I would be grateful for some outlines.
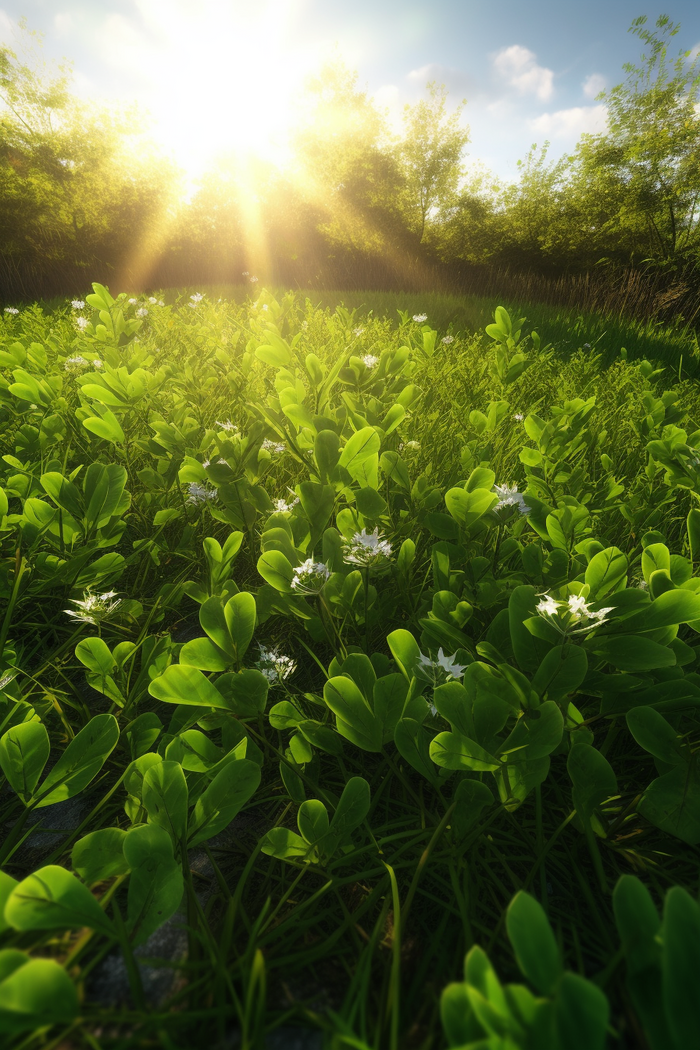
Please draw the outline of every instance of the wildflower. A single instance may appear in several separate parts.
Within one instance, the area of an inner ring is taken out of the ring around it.
[[[72,300],[71,303],[71,307],[76,310],[79,310],[85,308],[86,304],[83,300]]]
[[[313,558],[309,558],[303,563],[293,569],[292,589],[304,594],[319,594],[330,575],[330,568],[323,562],[315,562]]]
[[[584,343],[582,348],[586,349],[590,349],[591,348],[591,344],[589,343]]]
[[[242,276],[249,276],[249,271],[244,271],[243,273],[242,271]]]
[[[148,302],[153,305],[160,305],[155,297],[148,297]]]
[[[269,310],[269,308],[268,304],[263,304],[262,309],[265,312]]]
[[[637,585],[638,589],[643,590],[647,590],[648,588],[648,584],[646,580],[645,579],[641,579]]]
[[[229,433],[233,433],[238,431],[238,426],[229,420],[223,421],[219,421],[215,421],[215,425],[224,431]]]
[[[4,312],[11,315],[17,315],[19,312],[18,308],[12,307],[5,307]]]
[[[141,318],[145,318],[148,314],[148,309],[144,307],[140,307],[136,312],[136,317]]]
[[[301,329],[305,331],[308,330],[308,322],[309,321],[305,320],[301,323]]]
[[[195,482],[188,485],[188,490],[189,494],[187,503],[200,503],[206,501],[215,500],[217,497],[217,490]]]
[[[510,506],[515,506],[520,514],[526,515],[530,513],[530,508],[525,504],[523,494],[519,493],[517,485],[510,486],[506,485],[500,486],[495,484],[493,491],[498,495],[499,499],[494,509],[497,510]]]
[[[136,305],[138,301],[136,298],[129,298],[127,301],[129,305]]]
[[[82,355],[77,355],[67,359],[64,363],[64,367],[66,371],[77,371],[84,367],[87,367],[89,363]]]
[[[361,359],[366,367],[369,369],[373,369],[378,364],[379,360],[377,356],[370,354],[366,354]]]
[[[593,611],[589,606],[584,597],[580,595],[570,595],[566,602],[555,599],[549,595],[545,595],[536,607],[537,612],[548,620],[560,634],[583,633],[592,629],[605,622],[609,613],[613,611],[612,606]],[[582,625],[577,627],[573,625]]]
[[[285,499],[281,498],[276,500],[273,504],[275,512],[281,513],[290,512],[293,508],[296,505],[300,502],[298,497],[288,504]]]
[[[365,329],[364,327],[359,326],[353,329],[353,335],[358,338],[364,333]]]
[[[262,443],[261,448],[267,452],[282,453],[286,451],[286,445],[280,442],[276,442],[270,439],[265,439]]]
[[[451,344],[454,340],[454,336],[450,334],[448,334],[441,339],[441,343],[447,345]]]
[[[249,279],[251,284],[252,283],[257,283],[259,279],[258,278],[257,276],[252,276]]]
[[[424,323],[427,319],[427,314],[417,314],[413,316],[413,321],[417,323]]]
[[[538,613],[543,616],[550,616],[558,614],[559,604],[553,597],[547,595],[540,601],[536,607]]]
[[[363,566],[370,567],[391,557],[392,549],[390,542],[384,539],[377,527],[369,534],[364,528],[359,532],[355,532],[351,540],[344,541],[344,557],[346,561]]]
[[[520,422],[524,420],[524,416],[523,413],[518,412],[513,415],[513,420]]]
[[[454,656],[446,656],[441,646],[438,651],[437,659],[433,659],[430,655],[420,653],[416,670],[417,674],[426,679],[435,687],[448,681],[457,680],[464,675],[466,665],[458,665]],[[432,704],[431,709],[433,714],[438,713]]]
[[[92,363],[93,367],[97,369],[101,369],[103,367],[103,363],[102,360],[98,359],[93,359],[91,363]]]
[[[257,666],[268,682],[271,687],[278,685],[295,671],[297,666],[296,661],[284,654],[280,653],[278,649],[274,648],[269,649],[259,644],[260,657]]]
[[[75,317],[75,323],[77,327],[80,331],[84,331],[89,327],[89,322],[87,318],[83,317]]]
[[[421,446],[420,442],[415,440],[410,440],[405,442],[403,446],[405,449],[412,450],[420,450]]]
[[[70,599],[70,601],[78,607],[78,611],[70,610],[65,610],[66,614],[84,622],[96,625],[103,620],[109,619],[122,603],[121,599],[113,600],[117,592],[111,591],[100,594],[92,594],[88,589],[82,600]]]

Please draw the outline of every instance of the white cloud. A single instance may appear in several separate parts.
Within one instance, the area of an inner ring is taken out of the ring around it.
[[[700,41],[695,46],[690,49],[688,57],[689,61],[693,61],[700,56]]]
[[[11,46],[16,43],[15,25],[4,10],[0,10],[0,43]]]
[[[410,71],[407,75],[407,79],[424,85],[434,80],[437,84],[443,84],[451,94],[462,96],[466,93],[472,95],[476,93],[477,87],[475,80],[468,74],[458,69],[438,63],[431,63]]]
[[[563,138],[577,139],[582,133],[593,133],[604,132],[607,127],[607,107],[601,104],[594,106],[576,107],[543,114],[527,122],[530,129],[552,139]]]
[[[588,98],[593,99],[606,87],[606,79],[602,74],[594,73],[587,77],[582,86],[584,95]]]
[[[536,55],[528,49],[518,45],[513,45],[499,51],[493,58],[493,65],[498,75],[504,79],[508,85],[514,87],[520,94],[534,94],[538,98],[544,101],[548,100],[553,95],[553,71],[537,64]]]

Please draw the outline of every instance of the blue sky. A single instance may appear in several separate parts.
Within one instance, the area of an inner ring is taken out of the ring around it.
[[[0,42],[14,44],[18,18],[43,34],[45,58],[72,60],[77,94],[120,108],[135,100],[153,115],[152,131],[193,173],[219,148],[240,141],[263,148],[265,137],[280,145],[289,116],[290,101],[301,80],[336,49],[359,75],[359,81],[398,124],[404,104],[420,97],[429,79],[446,85],[454,102],[467,98],[462,120],[471,127],[470,160],[482,162],[504,179],[517,178],[516,163],[533,143],[550,139],[552,157],[572,149],[582,131],[603,129],[606,111],[594,95],[623,79],[622,63],[639,58],[642,43],[627,30],[634,17],[645,13],[652,24],[662,12],[683,25],[673,50],[700,46],[700,4],[695,0],[668,0],[658,9],[638,0],[358,0],[351,3],[327,0],[0,0]]]

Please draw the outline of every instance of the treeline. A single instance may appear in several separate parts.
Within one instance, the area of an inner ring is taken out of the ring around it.
[[[406,109],[401,134],[393,134],[372,99],[357,87],[357,76],[340,63],[329,65],[307,83],[302,120],[294,132],[292,158],[283,171],[263,162],[223,156],[186,198],[182,173],[154,151],[133,112],[116,115],[71,96],[69,75],[48,77],[0,47],[0,296],[6,301],[80,292],[95,278],[119,289],[240,281],[246,271],[264,280],[305,287],[486,289],[495,279],[552,297],[601,307],[613,294],[630,311],[695,319],[700,311],[696,290],[700,266],[700,56],[671,52],[679,27],[663,15],[652,30],[641,17],[630,27],[645,46],[638,65],[626,64],[624,82],[600,96],[608,110],[608,131],[582,137],[571,155],[551,163],[546,146],[533,148],[520,165],[520,181],[510,186],[464,162],[470,134],[461,122],[461,107],[450,111],[445,88],[430,83],[424,99]]]

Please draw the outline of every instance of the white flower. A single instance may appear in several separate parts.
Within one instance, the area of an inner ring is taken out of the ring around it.
[[[97,369],[101,369],[103,367],[103,363],[102,360],[98,359],[93,359],[91,363],[92,363],[93,367]]]
[[[136,312],[136,317],[141,318],[145,318],[148,314],[149,310],[145,307],[140,307]]]
[[[257,276],[252,276],[249,279],[251,284],[252,283],[257,283],[259,279],[258,278]]]
[[[538,613],[543,616],[550,616],[558,614],[559,602],[551,596],[547,595],[538,604],[536,607]]]
[[[71,303],[71,307],[76,310],[79,310],[85,308],[86,304],[83,300],[72,300]]]
[[[421,323],[427,321],[427,314],[417,314],[413,316],[413,321],[417,323]]]
[[[64,367],[66,371],[77,371],[84,367],[88,367],[89,363],[82,355],[78,355],[68,358],[64,363]]]
[[[4,312],[11,315],[17,315],[19,312],[18,308],[12,307],[5,307]]]
[[[467,665],[460,665],[456,663],[455,656],[446,656],[441,646],[438,651],[437,660],[433,659],[430,655],[420,653],[417,668],[418,673],[432,683],[434,687],[447,681],[456,680],[463,677]],[[435,715],[438,711],[433,707],[431,712]]]
[[[75,323],[79,330],[85,331],[89,325],[89,320],[83,316],[75,318]]]
[[[148,302],[153,305],[161,305],[155,297],[148,297]]]
[[[344,557],[346,561],[363,566],[371,566],[391,557],[392,549],[390,542],[384,539],[377,527],[369,534],[364,528],[359,532],[355,532],[352,539],[343,541],[344,551]]]
[[[308,320],[304,320],[301,324],[301,329],[305,331],[308,329]]]
[[[188,488],[189,495],[187,503],[198,503],[217,499],[217,490],[198,483],[189,483]]]
[[[518,422],[523,421],[524,417],[523,413],[518,413],[513,414],[513,420],[518,421]]]
[[[323,562],[315,562],[313,558],[309,558],[301,565],[293,569],[292,589],[307,594],[318,594],[322,589],[330,575],[330,568]]]
[[[249,271],[244,271],[243,273],[242,271],[242,276],[249,276]]]
[[[451,344],[454,340],[454,336],[450,334],[448,334],[441,339],[441,343],[447,345]]]
[[[261,309],[266,312],[270,309],[269,308],[268,304],[263,304]]]
[[[583,618],[589,618],[589,612],[588,606],[584,597],[580,595],[570,595],[568,599],[568,605],[572,620],[578,621]]]
[[[373,369],[378,364],[379,360],[377,356],[370,354],[366,354],[361,359],[366,367],[369,369]]]
[[[365,329],[364,327],[359,326],[353,329],[353,335],[358,338],[364,333]]]
[[[648,584],[646,580],[645,579],[641,579],[637,585],[638,589],[643,590],[647,590],[648,588]]]
[[[121,604],[121,599],[113,600],[117,592],[112,591],[101,594],[93,594],[88,590],[82,600],[71,599],[70,601],[78,607],[78,611],[70,610],[65,610],[65,614],[96,626],[100,621],[110,618]]]
[[[271,687],[278,685],[295,671],[297,666],[296,661],[286,655],[281,653],[275,648],[268,649],[260,644],[260,656],[257,666],[268,682]]]
[[[285,499],[281,498],[276,500],[275,500],[273,504],[275,512],[281,513],[290,512],[294,506],[300,502],[299,498],[295,498],[291,503],[287,503]]]
[[[129,298],[127,301],[129,305],[136,305],[138,301],[136,298]]]
[[[499,496],[498,501],[494,509],[498,510],[505,507],[515,506],[520,514],[526,515],[530,513],[530,508],[525,504],[523,494],[519,493],[517,485],[510,486],[506,485],[494,485],[493,491]]]
[[[286,451],[286,445],[283,443],[274,441],[266,438],[262,443],[261,448],[267,452],[282,453]]]
[[[594,619],[601,623],[607,618],[607,614],[613,611],[613,607],[608,607],[592,612],[592,611],[588,613],[590,619]]]
[[[404,443],[403,447],[410,450],[419,450],[421,447],[421,443],[415,440],[410,440]]]
[[[238,431],[238,426],[229,420],[224,421],[220,421],[216,420],[214,425],[226,432],[233,433]]]
[[[591,348],[591,344],[589,343],[584,343],[582,348],[589,349]]]

